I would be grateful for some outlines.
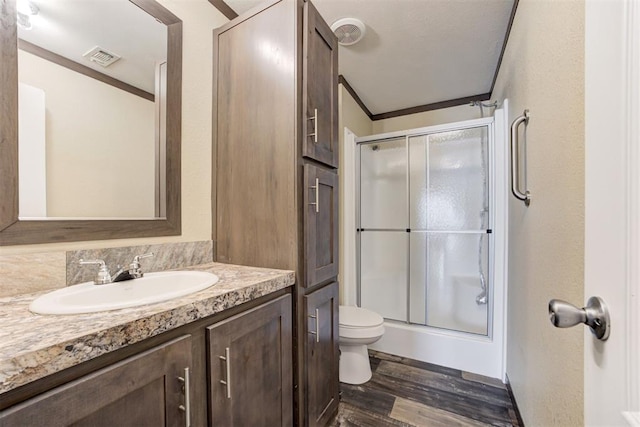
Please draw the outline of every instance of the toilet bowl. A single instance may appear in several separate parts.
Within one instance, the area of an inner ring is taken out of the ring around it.
[[[372,376],[368,353],[367,346],[379,340],[384,333],[384,320],[379,314],[366,309],[353,306],[339,306],[339,335],[340,357],[339,376],[340,382],[351,384],[361,384],[367,382]]]

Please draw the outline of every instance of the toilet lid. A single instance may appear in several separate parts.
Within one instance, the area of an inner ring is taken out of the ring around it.
[[[384,320],[380,315],[372,311],[366,309],[353,306],[339,306],[339,325],[342,327],[374,327],[383,324]]]

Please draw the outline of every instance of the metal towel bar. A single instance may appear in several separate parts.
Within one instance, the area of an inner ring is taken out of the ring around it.
[[[529,206],[531,202],[530,192],[525,188],[524,193],[520,189],[520,172],[519,168],[520,162],[519,155],[520,149],[518,129],[521,124],[528,125],[529,119],[529,110],[524,110],[524,114],[514,120],[511,126],[511,189],[514,196],[518,199],[524,202],[526,206]],[[523,149],[525,152],[524,162],[523,167],[525,187],[526,187],[527,170],[526,163],[526,134]]]

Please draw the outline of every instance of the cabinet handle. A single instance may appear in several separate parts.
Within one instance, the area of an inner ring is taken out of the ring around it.
[[[315,315],[310,315],[308,316],[314,319],[315,319],[316,329],[315,331],[309,331],[310,334],[315,335],[316,339],[317,344],[318,343],[320,342],[319,331],[319,309],[315,308]]]
[[[310,202],[309,205],[314,205],[315,207],[315,212],[319,214],[319,178],[315,178],[315,186],[311,186],[310,189],[314,189],[315,191],[315,202]]]
[[[228,347],[226,348],[225,349],[225,356],[218,356],[221,360],[225,361],[226,369],[226,380],[220,380],[221,384],[225,385],[227,393],[227,398],[230,399],[231,397],[231,381],[230,374],[231,370],[230,365],[230,348]]]
[[[191,412],[190,397],[190,374],[188,366],[187,368],[184,368],[184,377],[177,377],[178,380],[183,383],[184,391],[185,401],[184,405],[180,405],[179,409],[185,412],[185,426],[190,427],[190,416]]]
[[[309,136],[313,136],[314,138],[314,143],[318,143],[318,125],[317,127],[318,119],[318,108],[314,109],[314,116],[312,117],[308,117],[307,121],[308,120],[313,120],[314,122],[314,132],[307,135]]]

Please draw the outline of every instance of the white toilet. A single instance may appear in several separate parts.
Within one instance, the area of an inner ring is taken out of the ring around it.
[[[384,333],[383,319],[379,314],[366,309],[353,306],[339,306],[339,337],[340,355],[339,378],[340,382],[351,384],[361,384],[367,382],[372,376],[368,353],[367,346],[379,340]]]

